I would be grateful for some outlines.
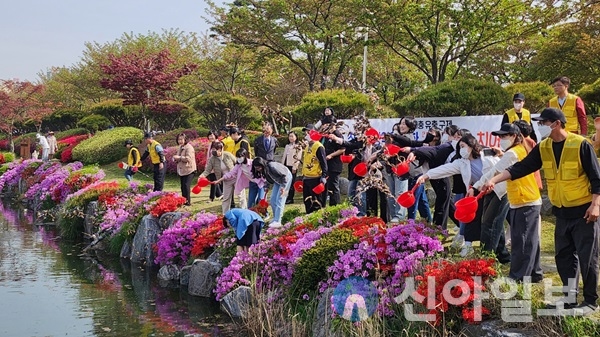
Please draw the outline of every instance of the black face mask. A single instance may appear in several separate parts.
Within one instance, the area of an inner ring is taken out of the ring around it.
[[[216,150],[212,150],[211,153],[213,156],[218,156],[218,151]]]

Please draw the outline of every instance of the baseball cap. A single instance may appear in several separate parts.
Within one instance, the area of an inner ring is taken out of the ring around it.
[[[520,93],[516,93],[513,97],[513,101],[518,100],[524,101],[525,99],[525,98],[524,94]]]
[[[124,144],[125,146],[128,145],[133,145],[133,143],[131,139],[127,139],[129,140],[126,140]]]
[[[314,124],[307,124],[302,130],[303,132],[307,131],[314,130]]]
[[[151,138],[153,138],[152,134],[148,132],[145,132],[144,134],[144,138],[146,139]]]
[[[513,135],[520,134],[520,130],[515,124],[511,123],[503,123],[499,131],[493,131],[491,135],[498,136],[509,134]]]
[[[531,119],[535,121],[560,121],[564,124],[566,124],[566,119],[564,114],[560,109],[554,108],[545,108],[541,113],[539,117],[532,117]]]

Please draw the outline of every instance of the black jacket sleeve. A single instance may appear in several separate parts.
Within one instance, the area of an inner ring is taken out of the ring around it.
[[[327,175],[328,168],[326,159],[326,155],[325,150],[323,146],[321,146],[317,149],[316,154],[316,156],[319,161],[319,163],[321,167],[322,173],[322,177],[326,177]]]

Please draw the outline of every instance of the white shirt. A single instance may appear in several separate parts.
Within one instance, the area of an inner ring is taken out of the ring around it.
[[[38,139],[40,144],[43,150],[44,149],[50,149],[49,143],[48,142],[45,136],[40,136]]]

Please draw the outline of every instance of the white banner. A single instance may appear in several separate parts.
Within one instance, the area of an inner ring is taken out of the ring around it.
[[[417,127],[415,133],[415,140],[424,139],[430,128],[435,127],[443,131],[448,125],[456,125],[462,129],[468,129],[479,141],[483,145],[488,147],[499,146],[499,138],[492,135],[492,132],[500,129],[503,115],[487,115],[485,116],[455,117],[416,117]],[[369,119],[371,126],[381,133],[385,133],[392,132],[393,125],[400,122],[401,118],[388,118],[386,119]],[[353,132],[353,126],[355,122],[353,119],[346,119],[342,120],[349,128],[349,132]],[[536,134],[540,140],[536,122],[532,122]]]

